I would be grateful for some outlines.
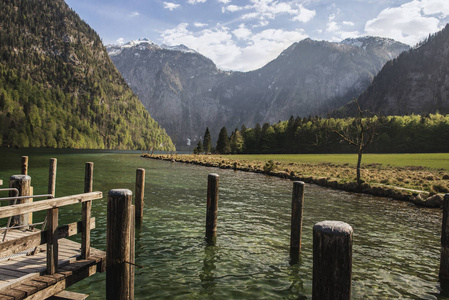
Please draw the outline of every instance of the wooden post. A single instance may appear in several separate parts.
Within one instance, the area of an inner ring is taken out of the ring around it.
[[[21,163],[21,174],[24,175],[28,175],[28,156],[22,156]]]
[[[313,272],[312,295],[312,299],[318,299],[322,300],[331,299],[351,299],[352,255],[352,242],[353,230],[351,226],[346,223],[337,221],[323,221],[314,225],[313,230]]]
[[[114,189],[109,191],[108,196],[107,219],[107,247],[106,282],[106,299],[130,299],[130,273],[129,262],[131,251],[131,244],[135,241],[130,239],[131,233],[131,215],[132,191],[125,189]]]
[[[130,274],[129,279],[130,279],[129,284],[130,289],[129,290],[129,299],[134,299],[134,293],[135,265],[134,267],[135,261],[135,231],[136,215],[135,217],[136,210],[136,206],[132,204],[131,209],[131,216],[130,221],[131,219],[130,232],[130,241],[133,241],[130,243],[130,247],[129,270]]]
[[[206,239],[207,243],[211,244],[215,244],[216,240],[217,232],[217,222],[218,200],[219,178],[219,174],[208,174],[207,200],[207,204],[206,225]]]
[[[145,181],[145,169],[141,168],[138,168],[136,172],[136,183],[135,194],[136,192],[135,199],[135,214],[136,224],[140,224],[143,218],[144,197]]]
[[[27,175],[14,175],[10,177],[10,183],[9,188],[15,188],[19,190],[19,196],[30,196],[31,177]],[[28,213],[18,216],[14,216],[12,219],[12,224],[21,225],[26,225],[30,224],[29,221],[29,214]],[[30,199],[22,199],[15,202],[14,200],[10,201],[10,204],[14,204],[14,202],[18,204],[31,202]],[[13,195],[10,191],[10,196],[14,196]]]
[[[57,159],[55,158],[51,158],[50,160],[49,171],[48,190],[48,194],[52,194],[53,196],[54,199],[55,197],[55,193],[56,177],[57,163]],[[51,197],[48,197],[48,199],[51,199]]]
[[[58,272],[58,237],[57,233],[58,221],[58,208],[52,208],[47,211],[47,274],[52,275]]]
[[[90,237],[91,217],[91,213],[92,201],[87,201],[82,204],[82,222],[83,226],[82,228],[81,251],[81,256],[84,260],[90,256]],[[93,162],[87,162],[85,165],[85,174],[84,189],[84,193],[93,192],[93,168],[94,166]]]
[[[298,181],[293,182],[292,203],[291,228],[290,251],[291,264],[296,264],[299,259],[299,255],[301,248],[302,223],[303,217],[304,195],[304,182]]]
[[[444,282],[444,285],[447,289],[449,278],[449,194],[444,195],[443,210],[442,228],[441,239],[441,248],[440,267],[439,276],[440,282]]]

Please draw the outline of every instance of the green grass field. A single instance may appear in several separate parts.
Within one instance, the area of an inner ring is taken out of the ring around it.
[[[432,169],[440,169],[449,170],[449,153],[428,153],[424,154],[364,154],[362,158],[362,164],[371,164],[375,163],[384,165],[385,166],[389,165],[394,167],[417,166],[426,167]],[[266,161],[271,160],[279,162],[309,163],[316,163],[325,162],[339,164],[348,164],[355,165],[357,161],[357,154],[268,154],[266,155],[232,155],[230,158],[238,160],[257,161]]]

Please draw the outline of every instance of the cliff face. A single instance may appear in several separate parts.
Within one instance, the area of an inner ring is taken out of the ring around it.
[[[0,5],[0,145],[26,147],[95,148],[144,149],[151,148],[169,150],[173,149],[172,142],[165,132],[150,116],[142,104],[125,82],[111,61],[98,35],[62,0],[1,0]]]
[[[437,111],[441,113],[449,113],[449,24],[445,29],[431,36],[417,47],[401,54],[400,56],[395,59],[388,62],[374,79],[372,83],[360,97],[359,102],[364,109],[368,109],[379,114],[388,115],[400,115],[413,113],[418,114],[422,114],[433,113]]]
[[[128,44],[124,46],[109,46],[108,51],[112,60],[130,86],[136,93],[155,119],[163,126],[178,145],[184,145],[187,139],[196,140],[203,134],[206,127],[210,127],[212,136],[217,136],[219,129],[224,125],[231,130],[244,124],[250,128],[257,123],[274,122],[287,119],[292,115],[305,116],[319,114],[325,114],[330,110],[337,108],[358,95],[367,87],[386,61],[397,56],[409,47],[389,39],[366,37],[340,43],[320,42],[308,39],[292,45],[277,58],[259,70],[248,72],[225,72],[218,70],[212,61],[197,53],[184,47],[177,49],[165,49],[145,40]]]

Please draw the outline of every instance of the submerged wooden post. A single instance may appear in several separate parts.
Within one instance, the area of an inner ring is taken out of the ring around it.
[[[91,217],[91,213],[92,201],[87,201],[82,203],[82,221],[83,227],[82,227],[81,250],[81,256],[84,260],[90,256],[90,239]],[[94,165],[93,162],[87,162],[85,165],[84,193],[93,192],[93,169]]]
[[[22,156],[21,163],[21,174],[24,175],[28,175],[28,156]]]
[[[144,197],[145,181],[145,169],[141,168],[138,168],[136,172],[136,181],[135,194],[136,192],[135,199],[135,214],[136,224],[140,224],[143,218]]]
[[[301,248],[302,222],[303,217],[304,195],[304,182],[298,181],[293,182],[292,203],[291,228],[290,251],[291,264],[297,263],[299,259],[299,255]]]
[[[439,276],[440,282],[442,281],[446,283],[449,281],[449,194],[444,195],[443,210],[442,228],[441,239],[441,248],[440,267]],[[445,284],[445,287],[449,285]]]
[[[207,201],[206,226],[206,241],[210,244],[215,244],[217,233],[217,220],[218,202],[219,174],[208,174]]]
[[[353,230],[351,226],[346,223],[338,221],[323,221],[314,225],[313,230],[313,272],[312,295],[312,299],[318,299],[322,300],[331,299],[351,299],[352,255],[352,242]]]
[[[129,262],[132,247],[131,244],[135,242],[131,238],[131,232],[132,216],[131,212],[132,196],[132,191],[125,189],[114,189],[109,191],[108,195],[107,218],[107,253],[106,276],[106,299],[130,299],[130,284],[131,280]]]
[[[10,183],[9,187],[18,189],[19,193],[18,197],[19,196],[31,196],[31,177],[27,175],[14,175],[10,177]],[[29,214],[28,213],[18,216],[14,216],[12,219],[12,224],[19,225],[26,225],[30,224],[29,221]],[[15,201],[15,200],[10,201],[10,205],[16,203],[18,204],[30,202],[30,199],[23,199]],[[9,196],[14,196],[11,191]]]

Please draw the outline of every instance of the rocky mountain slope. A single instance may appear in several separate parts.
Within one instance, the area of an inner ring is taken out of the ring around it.
[[[127,85],[111,61],[98,35],[62,0],[2,0],[0,4],[0,146],[36,147],[146,149],[150,148],[172,150],[173,146],[171,139],[150,116],[138,98]]]
[[[143,40],[122,46],[108,46],[108,52],[119,71],[153,116],[179,145],[184,145],[187,139],[195,140],[203,134],[206,127],[210,127],[212,136],[217,136],[219,129],[224,125],[231,130],[244,124],[250,128],[257,123],[275,122],[288,119],[291,115],[302,116],[325,114],[330,110],[337,108],[362,93],[385,63],[410,47],[389,39],[373,37],[365,37],[335,43],[307,39],[292,45],[277,58],[260,69],[249,72],[225,72],[218,70],[213,62],[200,54],[182,47],[181,51],[160,47],[147,40]]]
[[[364,109],[368,109],[379,114],[388,115],[397,114],[401,115],[414,113],[419,114],[435,113],[437,110],[441,113],[449,113],[449,24],[443,30],[431,36],[415,48],[403,53],[397,58],[388,62],[374,79],[372,83],[360,97],[359,102]]]

